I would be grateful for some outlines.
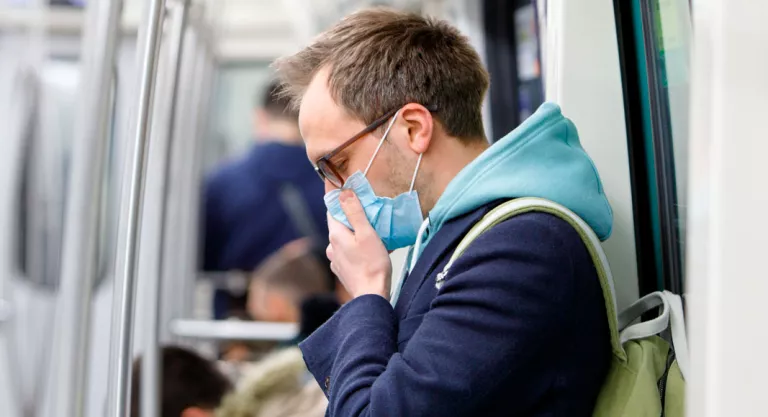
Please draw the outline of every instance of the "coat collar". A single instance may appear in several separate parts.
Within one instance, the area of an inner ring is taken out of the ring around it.
[[[445,256],[449,255],[449,250],[456,247],[461,239],[469,230],[475,224],[497,204],[491,203],[466,214],[453,219],[444,224],[423,250],[412,271],[405,276],[401,291],[395,307],[395,312],[401,321],[406,315],[414,297],[424,282],[431,274]]]

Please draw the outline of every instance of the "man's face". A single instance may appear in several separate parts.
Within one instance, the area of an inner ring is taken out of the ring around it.
[[[299,116],[299,125],[306,147],[308,158],[314,164],[322,157],[334,150],[365,128],[365,123],[353,117],[333,100],[327,85],[329,69],[325,68],[318,72],[308,87],[302,99]],[[404,160],[403,153],[407,151],[407,138],[398,119],[394,124],[366,176],[377,195],[391,197],[407,191],[413,167],[398,163]],[[374,154],[381,138],[378,133],[372,133],[359,139],[332,158],[331,162],[344,180],[357,171],[364,172]],[[326,180],[325,185],[326,192],[337,188]]]

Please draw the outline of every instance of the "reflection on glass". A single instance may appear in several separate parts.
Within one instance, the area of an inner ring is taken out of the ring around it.
[[[692,34],[690,11],[687,0],[659,0],[658,9],[659,43],[663,46],[659,52],[664,89],[669,103],[668,109],[673,141],[677,191],[677,198],[679,209],[678,220],[683,237],[685,229],[685,214],[687,194],[688,155],[687,148],[689,132],[689,106],[691,33]]]
[[[663,264],[661,268],[665,289],[682,292],[684,271],[688,173],[688,122],[690,71],[691,29],[690,4],[685,0],[643,0],[643,25],[650,106],[648,110],[652,130],[653,168],[658,196],[657,238]]]
[[[537,29],[536,11],[533,4],[527,4],[517,8],[514,13],[516,48],[517,74],[518,80],[519,122],[525,121],[543,102],[543,88],[542,84],[538,34]]]

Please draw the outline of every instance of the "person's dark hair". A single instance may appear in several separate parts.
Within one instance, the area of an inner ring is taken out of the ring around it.
[[[281,93],[281,83],[276,80],[268,84],[266,88],[260,97],[257,104],[272,117],[280,118],[297,119],[298,115],[296,110],[291,105],[290,99]]]
[[[221,402],[224,395],[232,389],[231,383],[215,366],[214,362],[210,361],[187,349],[174,346],[162,347],[161,413],[162,417],[179,417],[184,410],[191,407],[196,407],[209,410],[217,408]],[[131,395],[131,417],[140,417],[141,367],[141,357],[133,363]]]
[[[301,314],[299,336],[302,340],[310,335],[323,324],[332,317],[335,312],[340,308],[340,304],[333,293],[327,293],[325,294],[318,294],[311,296],[303,301],[300,308]]]
[[[326,67],[331,68],[328,83],[333,100],[368,125],[384,114],[408,103],[436,106],[438,111],[433,115],[449,135],[468,141],[484,138],[482,115],[482,103],[489,85],[489,75],[468,39],[447,22],[415,14],[384,8],[370,8],[350,15],[315,39],[312,43],[296,54],[278,59],[273,65],[283,83],[282,94],[290,98],[293,106],[297,108],[306,89],[316,73]]]
[[[283,248],[266,259],[254,272],[251,279],[263,282],[268,288],[282,291],[295,306],[299,307],[302,301],[310,296],[331,290],[326,269],[311,250],[311,245],[309,241],[297,241],[292,245],[287,245]]]

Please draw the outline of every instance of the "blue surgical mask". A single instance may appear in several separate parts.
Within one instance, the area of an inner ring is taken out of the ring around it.
[[[414,244],[423,220],[417,192],[413,188],[421,161],[422,155],[420,155],[416,166],[409,191],[401,194],[393,198],[377,196],[374,191],[366,176],[373,162],[399,113],[394,115],[364,172],[357,171],[346,180],[343,189],[350,189],[354,191],[361,203],[367,218],[384,244],[387,250],[391,251]],[[341,207],[339,197],[342,190],[336,189],[327,193],[324,198],[325,204],[332,217],[352,230],[351,226]]]

